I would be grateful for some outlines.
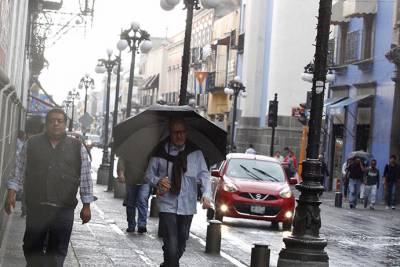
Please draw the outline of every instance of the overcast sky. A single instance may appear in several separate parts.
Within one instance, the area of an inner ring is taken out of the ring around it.
[[[180,31],[184,30],[186,13],[183,9],[183,4],[178,5],[174,10],[168,12],[161,9],[159,5],[159,0],[98,0],[95,2],[93,27],[88,26],[85,38],[83,29],[72,29],[52,47],[46,49],[45,56],[49,63],[48,69],[43,69],[40,79],[42,85],[47,92],[53,96],[55,101],[59,104],[65,99],[68,91],[75,87],[77,88],[81,77],[87,72],[96,80],[96,84],[100,87],[101,79],[101,75],[95,73],[94,70],[98,58],[106,58],[106,48],[113,48],[116,52],[116,44],[119,39],[119,33],[122,28],[128,28],[131,21],[136,21],[140,23],[141,27],[149,32],[152,37],[159,37],[172,36]],[[123,65],[130,65],[130,54],[123,53]],[[74,5],[75,11],[78,7],[78,0],[63,1]]]

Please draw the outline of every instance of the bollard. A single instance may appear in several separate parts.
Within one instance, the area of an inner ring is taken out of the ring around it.
[[[221,222],[217,220],[210,220],[207,228],[206,245],[205,252],[209,254],[218,254],[220,253],[221,243]]]
[[[121,183],[116,179],[114,179],[114,198],[120,198],[125,199],[126,194],[126,190],[125,183]]]
[[[108,164],[101,164],[99,168],[98,167],[97,176],[97,184],[103,185],[107,185],[108,183],[109,171],[110,165]]]
[[[251,263],[250,267],[269,267],[270,255],[270,250],[266,244],[254,244],[254,247],[252,248],[251,257]]]
[[[156,196],[153,195],[151,199],[150,208],[150,212],[149,217],[158,217],[159,210],[158,209],[157,200]]]
[[[335,195],[335,207],[337,207],[341,208],[342,206],[342,193],[340,192],[336,192]]]

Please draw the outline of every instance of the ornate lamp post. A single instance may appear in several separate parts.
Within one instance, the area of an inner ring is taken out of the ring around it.
[[[152,46],[149,33],[147,31],[140,29],[140,25],[136,22],[132,22],[130,28],[121,32],[120,39],[123,41],[118,43],[118,48],[120,51],[124,50],[128,45],[132,54],[130,70],[129,82],[128,89],[128,96],[126,110],[126,118],[130,117],[132,105],[132,94],[134,78],[134,74],[136,53],[138,53],[137,49],[139,46],[142,53],[147,53],[151,50]]]
[[[190,55],[190,48],[192,28],[194,10],[200,10],[200,0],[184,0],[184,4],[187,11],[186,26],[185,30],[184,47],[181,67],[182,65],[181,85],[180,90],[179,101],[179,105],[184,105],[188,103],[186,98],[188,78],[189,71]],[[168,11],[174,9],[175,6],[180,3],[180,0],[161,0],[160,5],[163,9]],[[217,7],[219,0],[201,0],[202,7],[210,9]]]
[[[75,99],[79,99],[79,92],[77,92],[75,88],[71,91],[70,90],[67,96],[67,102],[68,100],[70,104],[71,102],[72,108],[72,113],[70,122],[68,131],[70,131],[70,133],[73,129],[74,117],[75,109],[74,111],[75,102],[74,104]]]
[[[106,109],[104,121],[104,132],[103,149],[103,153],[102,162],[99,168],[98,173],[97,184],[106,184],[109,176],[109,171],[110,165],[108,161],[108,149],[109,115],[110,86],[111,78],[111,73],[113,69],[119,62],[119,58],[115,56],[115,59],[111,59],[112,53],[112,49],[107,49],[107,53],[108,59],[99,59],[95,71],[100,74],[107,72],[107,90],[105,99],[106,103]]]
[[[118,118],[119,95],[120,85],[120,74],[122,70],[121,63],[121,51],[123,51],[128,45],[127,41],[125,40],[120,40],[117,44],[117,48],[119,51],[119,56],[116,56],[117,61],[117,65],[113,68],[113,73],[117,75],[116,80],[115,99],[114,104],[113,119],[112,124],[112,128],[113,130],[116,124],[117,124]],[[113,176],[114,164],[115,152],[113,148],[111,148],[110,165],[108,182],[108,186],[107,191],[112,191],[113,187],[113,181],[114,177]]]
[[[315,65],[313,73],[311,110],[310,113],[308,141],[306,159],[303,163],[302,174],[303,182],[295,186],[301,193],[297,200],[298,204],[296,208],[293,224],[293,230],[290,236],[283,238],[286,247],[281,250],[279,255],[278,266],[329,266],[329,258],[324,249],[328,242],[318,234],[321,226],[320,205],[319,195],[324,189],[320,182],[322,176],[321,163],[318,159],[320,144],[320,140],[324,94],[326,83],[329,32],[332,4],[332,0],[320,0],[316,42]]]
[[[88,93],[87,95],[88,88],[94,89],[94,79],[89,76],[89,74],[85,74],[85,76],[81,78],[79,85],[79,89],[85,88],[85,94],[84,111],[84,115],[87,111],[87,105]]]
[[[231,134],[230,151],[233,151],[234,145],[235,125],[236,121],[237,107],[237,99],[240,93],[241,94],[245,97],[246,90],[245,92],[245,87],[241,81],[239,76],[236,76],[233,80],[228,83],[228,87],[224,89],[225,94],[232,95],[233,95],[234,99],[233,108],[232,106],[233,114],[232,119]]]

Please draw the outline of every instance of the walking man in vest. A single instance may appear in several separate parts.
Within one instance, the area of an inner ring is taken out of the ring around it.
[[[162,232],[163,242],[164,262],[159,266],[170,267],[179,267],[179,260],[184,253],[193,216],[196,212],[197,198],[197,182],[201,183],[203,192],[201,200],[203,209],[210,208],[211,190],[208,167],[201,150],[192,143],[186,140],[187,133],[186,124],[184,120],[180,118],[174,118],[169,122],[170,140],[161,144],[155,152],[149,163],[145,178],[152,185],[156,187],[158,198],[160,225]]]
[[[63,109],[53,108],[46,116],[46,128],[45,133],[31,137],[24,146],[17,159],[14,176],[7,182],[8,189],[5,207],[6,214],[10,214],[15,205],[15,195],[19,188],[24,187],[27,208],[26,225],[23,243],[23,250],[28,266],[62,266],[66,257],[74,219],[74,210],[78,202],[76,198],[78,188],[80,188],[80,195],[83,206],[80,215],[83,224],[89,222],[91,218],[90,204],[93,200],[93,186],[90,172],[91,168],[87,152],[81,142],[75,138],[67,137],[65,132],[67,117]]]
[[[133,166],[135,164],[126,160],[121,156],[118,161],[117,168],[118,177],[119,181],[126,184],[126,197],[124,201],[124,205],[126,206],[126,213],[128,225],[127,232],[130,233],[135,231],[136,223],[136,208],[138,212],[137,227],[138,233],[142,234],[147,232],[147,219],[148,201],[150,193],[150,185],[146,182],[144,180],[143,174],[138,173]]]

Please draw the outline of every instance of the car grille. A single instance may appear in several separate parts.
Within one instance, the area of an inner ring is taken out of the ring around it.
[[[263,214],[256,214],[251,212],[251,205],[243,203],[235,203],[234,206],[236,210],[240,213],[248,214],[251,215],[272,216],[276,216],[280,211],[280,207],[278,206],[264,206],[265,208],[265,213]]]
[[[250,193],[245,192],[238,194],[242,197],[250,199],[263,201],[270,200],[276,200],[277,198],[275,196],[271,195],[255,193]]]

